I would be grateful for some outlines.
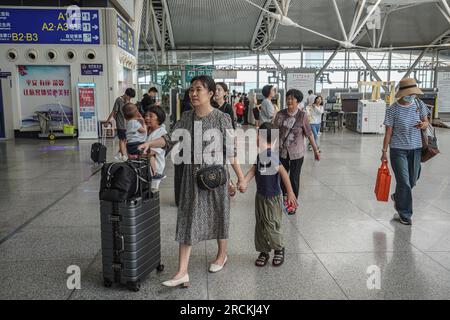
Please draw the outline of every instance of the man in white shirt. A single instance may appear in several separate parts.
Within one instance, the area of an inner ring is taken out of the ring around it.
[[[298,107],[301,111],[305,111],[305,103],[304,102],[300,102],[298,105]]]
[[[309,90],[308,92],[308,96],[307,100],[308,106],[312,106],[314,103],[314,99],[315,101],[316,96],[313,91],[314,90]]]

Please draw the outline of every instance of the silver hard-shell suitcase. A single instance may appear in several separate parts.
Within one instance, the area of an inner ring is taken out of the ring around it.
[[[104,286],[111,287],[113,283],[125,284],[129,290],[139,291],[141,282],[155,269],[161,271],[165,268],[161,263],[160,211],[160,205],[159,192],[152,192],[148,187],[146,192],[141,192],[136,198],[120,202],[100,201],[101,224],[102,254]]]

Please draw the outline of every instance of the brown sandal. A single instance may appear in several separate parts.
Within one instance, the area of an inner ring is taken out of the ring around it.
[[[255,265],[259,267],[262,267],[266,265],[270,257],[269,253],[261,252],[258,257],[256,261],[255,260]]]
[[[285,250],[285,248],[280,249],[282,250],[274,250],[274,257],[272,261],[273,266],[275,266],[277,267],[283,264],[284,260]]]

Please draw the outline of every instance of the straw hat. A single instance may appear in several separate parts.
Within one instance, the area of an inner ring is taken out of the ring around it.
[[[410,95],[415,94],[419,95],[424,93],[419,89],[419,88],[417,83],[415,79],[411,78],[403,78],[399,83],[398,92],[396,93],[396,97],[397,99],[401,99],[403,97]]]

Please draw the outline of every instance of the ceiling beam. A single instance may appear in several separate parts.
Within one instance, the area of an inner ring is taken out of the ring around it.
[[[450,17],[449,15],[439,3],[436,3],[436,5],[439,10],[447,21],[450,23]]]
[[[369,28],[368,29],[367,25],[365,25],[364,28],[368,37],[370,44],[370,45],[373,49],[375,46],[375,44],[372,36],[371,35]]]
[[[171,49],[175,49],[175,44],[172,29],[171,18],[168,6],[166,0],[150,0],[150,10],[153,23],[149,23],[152,27],[152,32],[156,35],[156,39],[158,43],[160,49],[164,49],[168,50]]]
[[[443,4],[445,9],[446,9],[448,15],[450,15],[450,8],[446,0],[441,0],[442,4]]]
[[[172,27],[170,11],[167,3],[167,0],[161,0],[164,10],[166,19],[165,22],[165,27],[167,31],[167,35],[169,42],[170,40],[170,45],[171,49],[175,49],[175,44]]]
[[[355,52],[366,67],[370,72],[374,78],[378,81],[383,81],[378,75],[376,72],[363,56],[359,50],[355,50],[354,52]],[[387,86],[383,85],[382,84],[382,88],[383,88],[385,92],[390,92],[389,88]]]
[[[250,46],[251,50],[256,51],[262,51],[268,48],[269,45],[275,40],[277,33],[279,22],[277,19],[269,15],[265,12],[261,11],[252,39]],[[277,12],[281,15],[286,17],[288,10],[290,4],[290,0],[267,0],[264,5],[263,8],[271,12]]]
[[[358,1],[355,12],[352,24],[347,38],[350,38],[353,34],[360,20],[360,18],[365,7],[366,0],[361,0],[359,1]]]
[[[339,9],[337,5],[336,0],[332,0],[333,4],[339,24],[340,27],[345,41],[348,41],[347,33],[346,32],[341,15]]]
[[[285,74],[286,76],[286,71],[282,66],[278,60],[277,60],[269,49],[266,49],[265,51],[266,53],[271,59],[275,64],[277,67],[278,71],[282,72],[284,76]]]
[[[333,53],[323,66],[316,74],[316,80],[320,77],[330,64],[339,51],[340,49],[340,47],[333,52]]]
[[[151,51],[155,48],[156,43],[150,39],[149,41],[149,34],[151,29],[150,6],[149,0],[143,0],[142,3],[142,8],[140,26],[139,40],[137,42],[139,47],[141,43],[146,49],[157,65],[158,62],[156,52]],[[149,45],[151,40],[153,43],[153,48]],[[154,38],[154,35],[152,31],[152,38]]]
[[[433,40],[429,45],[435,45],[442,44],[450,42],[450,28]],[[408,77],[418,64],[426,53],[433,50],[433,48],[425,48],[416,59],[412,65],[410,67],[406,73],[404,77]]]
[[[381,44],[385,29],[390,12],[387,12],[384,18],[383,17],[383,22],[381,30],[379,36],[378,42],[376,46],[378,47],[376,48],[380,48]]]
[[[352,43],[356,36],[366,24],[368,20],[373,14],[378,7],[382,0],[377,0],[377,1],[365,18],[363,20],[359,26],[359,27],[356,28],[354,33],[349,37],[349,41]]]

